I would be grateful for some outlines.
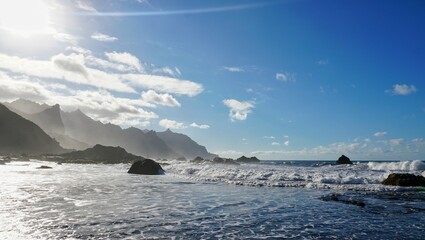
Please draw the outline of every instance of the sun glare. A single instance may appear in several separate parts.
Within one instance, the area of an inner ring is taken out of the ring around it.
[[[30,36],[30,35],[47,33],[50,31],[49,24],[49,18],[48,7],[43,1],[39,0],[0,0],[0,28],[10,31],[23,36]]]

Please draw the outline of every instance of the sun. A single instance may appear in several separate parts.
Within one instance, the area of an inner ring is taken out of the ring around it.
[[[41,34],[50,32],[49,23],[49,10],[47,5],[41,0],[0,0],[0,28],[4,29],[11,32],[24,36],[30,36],[36,34]]]

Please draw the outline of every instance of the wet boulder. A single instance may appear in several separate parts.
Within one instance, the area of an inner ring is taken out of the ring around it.
[[[405,173],[392,173],[381,183],[384,185],[403,186],[425,186],[425,177],[418,175],[411,174]]]
[[[160,175],[164,174],[164,171],[160,165],[160,164],[150,159],[142,159],[144,160],[139,160],[133,163],[129,170],[128,169],[128,173],[134,174],[151,175]]]
[[[353,164],[351,160],[347,156],[343,155],[337,160],[336,164]]]
[[[256,157],[255,156],[251,157],[250,157],[243,156],[239,158],[235,161],[237,162],[244,163],[257,163],[261,161]]]

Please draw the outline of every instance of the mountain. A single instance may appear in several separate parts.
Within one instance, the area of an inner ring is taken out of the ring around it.
[[[16,154],[34,154],[57,153],[61,153],[66,151],[59,144],[59,143],[46,134],[39,126],[15,113],[2,104],[0,104],[0,153],[5,154],[11,153]]]
[[[214,154],[209,153],[205,147],[200,145],[194,141],[186,135],[178,133],[173,132],[169,129],[165,130],[167,131],[161,132],[157,132],[158,137],[162,139],[168,146],[178,154],[187,158],[192,159],[199,156],[205,159],[212,159],[219,156]]]
[[[170,159],[184,157],[191,159],[197,156],[212,159],[218,156],[208,152],[205,147],[198,144],[186,135],[173,132],[169,130],[162,132],[157,132],[150,130],[142,130],[132,127],[125,129],[113,124],[100,122],[89,117],[79,110],[71,112],[66,112],[62,111],[59,105],[49,106],[45,104],[34,103],[32,101],[19,99],[13,102],[4,104],[11,110],[36,124],[48,134],[59,142],[62,147],[70,149],[82,150],[98,144],[109,146],[119,146],[124,148],[130,153],[150,158],[165,158]]]
[[[28,116],[29,120],[30,120],[35,123],[39,126],[47,133],[51,136],[60,135],[65,135],[65,129],[64,125],[62,121],[60,112],[61,112],[60,106],[57,104],[53,106],[46,109],[42,111]]]
[[[110,123],[106,124],[94,120],[89,117],[79,110],[72,112],[61,112],[62,119],[67,133],[69,135],[73,138],[89,144],[100,144],[110,146],[120,146],[126,149],[128,152],[150,158],[175,158],[180,156],[173,151],[163,140],[158,137],[154,131],[145,132],[139,129],[135,128],[122,129],[121,127]]]
[[[40,104],[27,100],[20,99],[13,102],[5,104],[10,110],[35,123],[36,124],[51,137],[55,139],[59,142],[61,146],[67,149],[73,149],[80,150],[88,148],[94,146],[77,140],[72,138],[66,134],[65,127],[62,120],[60,106],[57,104],[53,106],[49,106],[45,104]]]

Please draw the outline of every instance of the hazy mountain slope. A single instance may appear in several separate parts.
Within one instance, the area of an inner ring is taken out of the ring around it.
[[[48,108],[50,108],[51,107],[45,104],[40,104],[29,100],[23,99],[19,99],[9,103],[4,103],[5,107],[6,105],[9,109],[12,108],[13,108],[12,112],[14,110],[16,110],[22,113],[29,114],[33,114],[41,112],[47,109]]]
[[[153,132],[149,132],[145,133],[141,130],[136,128],[123,129],[117,125],[109,124],[104,124],[98,121],[92,119],[79,110],[72,112],[62,112],[61,115],[65,126],[66,132],[69,135],[73,138],[90,144],[100,144],[110,146],[120,146],[124,148],[129,152],[138,155],[151,158],[174,158],[179,156],[170,148]]]
[[[27,100],[20,99],[10,103],[5,103],[11,110],[41,127],[45,132],[58,141],[62,147],[69,149],[83,150],[96,144],[100,144],[110,146],[121,146],[131,153],[151,158],[176,158],[181,157],[192,158],[199,156],[212,159],[218,155],[208,153],[205,147],[198,144],[186,135],[175,133],[168,130],[162,133],[148,130],[141,130],[137,128],[131,128],[125,129],[113,124],[106,124],[96,121],[89,117],[79,110],[72,112],[65,112],[61,110],[59,105],[49,106],[44,104],[40,104]]]
[[[64,135],[65,133],[65,129],[64,125],[62,121],[60,111],[61,113],[60,106],[57,104],[40,112],[28,116],[31,121],[35,123],[39,126],[47,133],[51,136],[60,135]]]
[[[93,146],[83,142],[76,140],[65,134],[65,128],[62,119],[60,106],[57,104],[53,106],[49,106],[44,104],[40,104],[26,100],[19,99],[11,103],[5,103],[6,106],[12,111],[36,124],[45,132],[51,137],[57,140],[63,148],[81,150]]]
[[[173,132],[168,129],[163,132],[157,132],[158,137],[159,137],[173,150],[178,154],[187,158],[192,159],[198,156],[207,159],[212,159],[218,155],[209,153],[205,147],[200,145],[194,141],[186,135],[178,133]]]
[[[56,153],[61,153],[66,151],[59,145],[59,143],[46,134],[41,128],[32,122],[11,111],[4,105],[0,104],[0,153],[5,154],[9,153],[20,154],[24,153],[31,154]]]

